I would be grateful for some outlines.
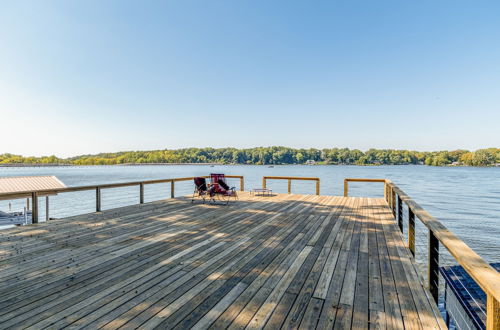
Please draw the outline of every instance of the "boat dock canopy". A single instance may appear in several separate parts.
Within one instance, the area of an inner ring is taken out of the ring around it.
[[[9,199],[31,197],[31,195],[21,192],[32,191],[40,191],[44,190],[66,188],[66,185],[62,182],[55,176],[26,176],[22,177],[0,177],[0,194],[5,193],[13,193],[20,192],[20,195],[6,197],[2,198],[0,195],[0,200]]]

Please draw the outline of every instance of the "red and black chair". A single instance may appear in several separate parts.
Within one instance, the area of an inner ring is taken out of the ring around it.
[[[231,187],[227,184],[226,179],[224,174],[213,174],[213,172],[210,176],[211,180],[211,187],[216,197],[220,200],[228,204],[231,198],[238,199],[235,187]]]
[[[215,194],[212,187],[208,188],[206,181],[206,179],[202,177],[195,177],[194,180],[195,188],[192,199],[192,203],[194,202],[195,198],[199,197],[200,198],[205,202],[207,198],[210,200],[214,201],[214,198]]]

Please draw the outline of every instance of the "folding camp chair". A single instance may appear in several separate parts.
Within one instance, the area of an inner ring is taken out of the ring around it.
[[[210,200],[214,200],[214,194],[212,186],[209,190],[206,183],[206,179],[202,177],[195,177],[194,180],[195,188],[192,199],[192,204],[197,196],[198,197],[200,198],[205,202],[207,198]]]
[[[236,201],[238,198],[235,187],[229,187],[226,181],[225,174],[211,174],[211,187],[213,187],[213,191],[218,199],[228,204],[232,196]]]

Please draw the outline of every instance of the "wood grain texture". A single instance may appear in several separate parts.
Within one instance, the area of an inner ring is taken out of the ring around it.
[[[254,196],[242,191],[239,201],[228,206],[191,203],[190,198],[182,197],[56,220],[46,223],[3,231],[0,236],[0,328],[23,328],[134,329],[138,328],[215,329],[340,328],[393,328],[443,328],[443,323],[435,306],[418,279],[413,262],[390,209],[384,199],[309,195],[277,194],[271,197]]]

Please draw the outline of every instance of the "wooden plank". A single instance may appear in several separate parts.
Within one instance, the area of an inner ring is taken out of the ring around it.
[[[195,330],[198,329],[205,329],[209,327],[229,306],[246,288],[248,286],[242,283],[238,283],[235,287],[216,304],[214,308],[213,308],[199,321],[191,328]]]
[[[343,235],[337,234],[343,221],[337,220],[328,225],[316,242],[315,248],[322,250],[317,254],[313,253],[309,256],[315,256],[311,263],[315,262],[309,273],[305,272],[297,274],[296,278],[286,292],[299,293],[297,298],[284,323],[284,327],[291,328],[296,328],[301,324],[304,314],[322,274],[323,274],[323,282],[327,272],[322,272],[328,259],[330,268],[335,262],[331,263],[332,259],[329,259],[333,239],[337,239],[339,243],[337,245],[340,247]],[[333,219],[340,214],[341,208],[334,208],[334,212],[330,217]]]
[[[415,329],[421,329],[422,326],[418,317],[414,316],[419,315],[413,299],[412,290],[409,284],[398,253],[397,248],[398,243],[402,245],[402,239],[397,240],[393,239],[397,232],[401,239],[401,236],[398,232],[399,220],[396,224],[396,220],[388,215],[381,222],[383,228],[390,262],[394,278],[394,282],[398,297],[401,312],[404,324],[406,328]]]
[[[291,293],[285,292],[281,300],[274,310],[264,328],[268,330],[278,329],[281,328],[284,321],[292,306],[292,305],[296,298],[296,295]]]
[[[305,260],[313,248],[307,245],[299,254],[294,262],[290,266],[281,279],[270,293],[267,298],[264,302],[261,307],[256,313],[247,326],[247,329],[259,329],[263,328],[265,324],[268,320],[278,302],[279,302],[284,294],[286,289]]]
[[[344,237],[349,236],[350,232],[349,227],[355,225],[350,219],[350,210],[353,206],[354,199],[350,199],[346,209],[339,217],[338,223],[341,229],[342,227],[341,234],[334,240],[332,247],[327,263],[323,269],[322,273],[317,286],[313,295],[315,297],[321,299],[326,299],[329,287],[333,277],[333,273],[337,264],[337,260],[342,253],[341,247],[345,244],[349,244],[344,242]],[[328,247],[329,243],[324,246]]]
[[[337,261],[333,272],[329,277],[327,291],[325,295],[325,302],[322,309],[318,323],[318,328],[333,328],[336,321],[336,316],[339,305],[339,300],[343,287],[351,242],[351,239],[355,225],[355,221],[353,214],[357,204],[357,198],[349,198],[347,209],[347,213],[344,215],[347,226],[343,231],[344,233],[341,240],[336,241],[332,247],[332,253],[338,253]],[[316,290],[320,289],[321,278]],[[314,297],[321,298],[315,291]]]
[[[304,316],[300,324],[299,329],[304,329],[304,330],[316,328],[322,308],[323,304],[324,304],[324,300],[315,298],[312,298],[309,302],[305,311]]]
[[[368,233],[369,220],[372,216],[368,210],[368,202],[366,198],[363,198],[361,208],[358,212],[361,216],[362,225],[361,226],[359,252],[358,257],[355,292],[352,311],[352,328],[357,329],[364,328],[369,322],[369,248],[368,239],[369,231]]]
[[[337,310],[334,328],[341,329],[349,328],[351,325],[354,300],[355,296],[356,284],[359,275],[358,268],[358,260],[360,247],[361,237],[362,217],[358,209],[353,218],[355,224],[350,245],[348,259],[346,266],[344,279]],[[362,200],[358,198],[356,207],[360,209],[362,205]]]
[[[402,316],[394,280],[390,259],[387,248],[387,243],[385,239],[384,232],[381,222],[383,219],[382,215],[376,210],[382,210],[379,205],[374,211],[378,220],[375,223],[380,269],[382,286],[384,301],[385,318],[387,329],[400,329],[404,327]]]
[[[377,240],[377,229],[375,222],[379,221],[377,216],[373,213],[377,211],[374,208],[373,200],[369,199],[367,204],[370,208],[370,216],[368,220],[368,253],[369,263],[368,267],[369,279],[369,319],[370,325],[377,329],[386,329],[385,319],[384,300],[382,288],[379,259]]]

